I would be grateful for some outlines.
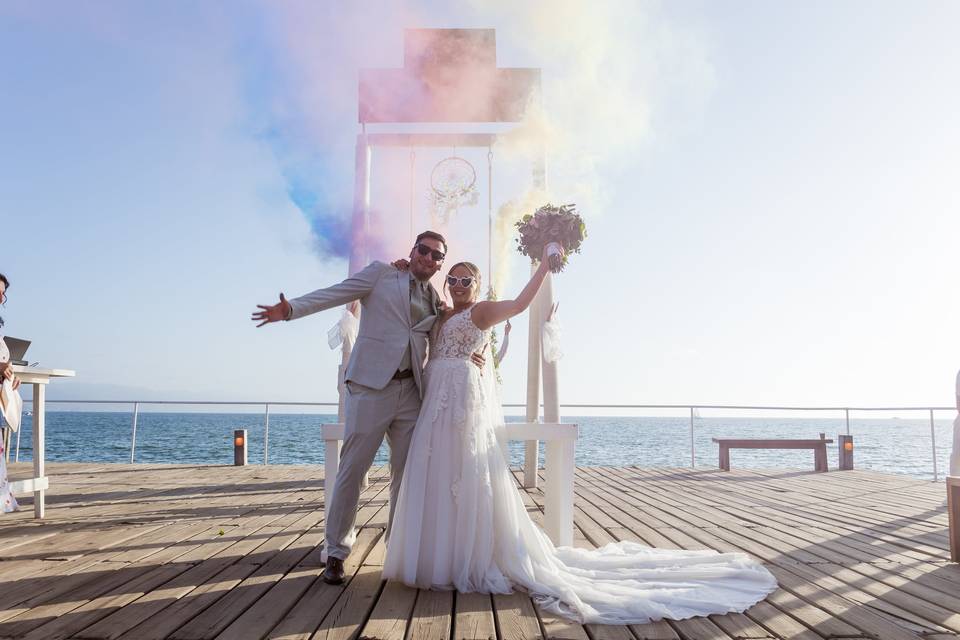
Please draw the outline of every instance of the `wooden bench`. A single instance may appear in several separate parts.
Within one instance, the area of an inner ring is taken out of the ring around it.
[[[578,424],[540,423],[506,423],[505,428],[507,440],[532,440],[545,441],[544,529],[556,546],[573,546],[573,518],[575,459],[575,445],[578,435]],[[325,475],[324,488],[325,516],[329,509],[329,502],[338,472],[341,446],[344,435],[344,425],[340,423],[321,424],[322,439],[325,443]]]
[[[834,442],[830,439],[826,439],[822,432],[819,439],[733,439],[713,438],[712,441],[719,444],[719,468],[726,471],[730,471],[730,449],[812,449],[814,453],[814,464],[816,472],[828,472],[826,445]]]

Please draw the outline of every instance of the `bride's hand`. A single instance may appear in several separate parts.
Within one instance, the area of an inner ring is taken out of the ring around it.
[[[409,268],[409,260],[405,259],[406,258],[401,258],[391,263],[395,268],[401,271],[407,271]]]
[[[561,243],[554,241],[550,241],[552,242],[547,242],[544,246],[541,258],[541,263],[549,263],[549,248],[551,244],[556,244],[559,250],[559,256],[561,260],[565,255],[565,251]]]

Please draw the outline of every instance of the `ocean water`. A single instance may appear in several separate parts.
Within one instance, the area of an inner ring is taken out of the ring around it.
[[[262,414],[140,412],[137,425],[135,463],[233,464],[232,438],[234,429],[248,429],[248,458],[250,465],[264,462],[264,418]],[[580,425],[575,463],[586,466],[690,467],[690,418],[670,417],[587,417],[563,416],[562,420]],[[928,479],[933,477],[933,455],[929,419],[851,419],[855,467]],[[129,412],[47,411],[46,454],[50,462],[130,462],[132,417]],[[834,439],[846,429],[843,419],[775,418],[709,418],[695,419],[694,444],[697,467],[714,468],[718,465],[717,445],[711,442],[712,437],[743,438],[817,438],[821,432]],[[270,414],[269,464],[323,464],[324,446],[318,425],[336,420],[334,416],[311,414]],[[761,450],[732,450],[732,468],[813,468],[813,451]],[[943,478],[952,444],[952,420],[938,419],[935,424],[939,476]],[[19,461],[31,460],[31,419],[25,416],[20,433]],[[523,442],[510,443],[511,464],[520,465],[523,459]],[[837,442],[828,447],[830,468],[837,467]],[[386,444],[382,445],[375,462],[382,465],[389,459]],[[16,453],[16,434],[11,444],[11,459]],[[507,421],[525,421],[519,417],[507,417]]]

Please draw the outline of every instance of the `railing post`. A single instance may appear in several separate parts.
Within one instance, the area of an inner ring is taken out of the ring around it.
[[[263,464],[266,465],[268,464],[268,454],[269,432],[269,403],[265,403],[264,432],[264,455]]]
[[[931,438],[933,458],[933,470],[934,482],[937,482],[939,478],[938,475],[936,440],[934,421],[934,410],[930,408],[929,412],[930,420]]]
[[[691,468],[695,468],[695,451],[694,428],[695,408],[690,406],[690,448],[691,464]]]
[[[20,435],[23,429],[18,429],[17,434],[16,447],[15,462],[19,462],[20,440]],[[31,412],[31,420],[33,419]]]
[[[139,402],[135,402],[132,423],[131,447],[130,454],[130,463],[133,464],[134,462],[136,439],[137,426],[138,418]]]
[[[843,411],[845,411],[846,429],[846,435],[850,435],[850,421],[849,408],[847,408]]]

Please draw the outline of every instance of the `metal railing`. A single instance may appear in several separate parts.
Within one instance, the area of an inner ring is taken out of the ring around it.
[[[850,435],[850,412],[885,412],[896,411],[925,412],[929,413],[933,481],[939,481],[934,411],[955,412],[957,407],[902,406],[880,407],[812,406],[720,405],[688,404],[570,404],[560,403],[561,407],[569,409],[610,409],[619,410],[654,409],[689,410],[690,430],[690,467],[696,468],[695,426],[698,410],[790,411],[843,412],[846,434]],[[232,401],[197,401],[151,400],[130,401],[116,400],[46,400],[46,404],[77,404],[132,405],[133,411],[131,434],[130,463],[135,463],[136,435],[140,405],[233,406],[264,406],[264,465],[269,464],[269,431],[271,406],[310,407],[340,407],[338,402]],[[525,408],[526,404],[504,403],[503,408]],[[20,432],[18,430],[15,461],[19,461]],[[28,399],[24,399],[24,404],[33,403]]]

